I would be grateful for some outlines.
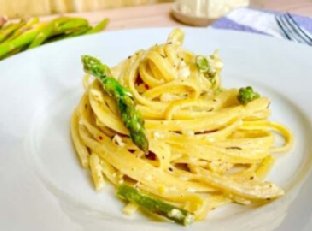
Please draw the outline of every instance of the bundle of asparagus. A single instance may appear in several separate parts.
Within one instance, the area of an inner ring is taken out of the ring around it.
[[[56,18],[49,21],[41,22],[37,17],[26,20],[22,19],[18,21],[13,23],[6,22],[3,18],[0,21],[0,61],[10,56],[21,52],[25,50],[37,47],[44,43],[52,42],[71,37],[74,37],[98,32],[104,30],[110,19],[105,18],[95,26],[91,26],[87,20],[83,18],[63,17]]]

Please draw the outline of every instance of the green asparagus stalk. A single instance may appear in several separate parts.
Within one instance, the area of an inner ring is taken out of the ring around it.
[[[4,25],[2,29],[1,27],[0,36],[0,43],[5,42],[5,41],[11,34],[17,30],[22,26],[25,24],[24,20],[20,20],[19,22],[15,23],[7,24],[9,25]]]
[[[27,49],[28,47],[28,45],[23,45],[25,46],[20,46],[20,47],[13,50],[8,53],[7,56],[11,56],[19,53]]]
[[[68,33],[68,34],[65,36],[69,38],[70,37],[74,37],[86,34],[88,34],[89,31],[92,30],[92,26],[91,26],[87,25],[89,26],[84,26],[77,28],[74,30]]]
[[[12,52],[21,48],[33,41],[33,40],[37,35],[40,31],[40,26],[37,27],[32,30],[27,31],[15,39],[11,41],[2,43],[0,45],[0,59],[2,59],[8,56]]]
[[[96,33],[101,31],[104,30],[109,22],[109,19],[106,18],[93,27],[89,25],[82,26],[77,28],[75,28],[71,31],[67,33],[66,33],[65,37],[64,35],[57,36],[50,39],[49,40],[48,42],[52,42],[60,40],[66,38],[74,37],[84,35]]]
[[[92,27],[88,25],[89,26],[83,26],[79,28],[75,28],[75,29],[69,32],[67,32],[64,34],[60,34],[53,36],[49,37],[46,41],[48,43],[54,42],[68,38],[75,37],[87,34],[88,31],[92,29]]]
[[[99,32],[105,29],[108,23],[109,23],[109,19],[107,18],[105,18],[96,25],[89,31],[88,32],[87,34],[90,34]]]
[[[66,38],[74,37],[84,35],[95,33],[99,32],[105,29],[109,21],[107,18],[103,20],[95,26],[93,27],[88,24],[89,25],[85,25],[83,24],[85,23],[81,21],[75,25],[79,27],[75,27],[65,33],[65,36],[64,34],[60,34],[56,36],[51,37],[47,42],[53,42]],[[80,25],[82,25],[84,26],[79,26],[79,25],[79,23],[81,23]],[[58,31],[62,30],[60,29],[56,30]]]
[[[53,42],[61,40],[69,37],[73,37],[82,35],[86,33],[91,29],[91,27],[86,19],[76,18],[69,18],[63,17],[61,18],[55,19],[52,23],[53,27],[53,31],[52,32],[47,39],[46,42]]]
[[[3,25],[5,23],[5,19],[0,18],[0,60],[22,51],[29,48],[34,48],[39,46],[44,43],[48,42],[52,42],[66,38],[78,36],[97,32],[104,29],[107,23],[108,23],[108,19],[105,19],[93,28],[86,19],[80,18],[61,17],[47,22],[40,23],[38,18],[29,19],[26,23],[23,19],[16,23],[12,23]]]
[[[147,152],[148,150],[148,141],[145,133],[144,122],[140,114],[136,111],[134,103],[132,98],[132,94],[115,79],[116,78],[111,77],[110,68],[102,63],[97,59],[91,56],[85,55],[81,57],[82,59],[83,66],[85,71],[90,74],[97,78],[102,82],[104,89],[108,94],[114,98],[117,104],[122,121],[129,131],[130,136],[134,144],[138,146],[142,151]]]
[[[117,195],[120,199],[137,204],[138,205],[149,212],[156,214],[161,215],[179,224],[185,225],[185,226],[190,224],[194,221],[194,216],[185,209],[181,209],[175,206],[170,204],[148,196],[144,195],[139,191],[133,187],[124,184],[118,187],[117,191]]]
[[[84,26],[88,26],[89,24],[87,20],[82,18],[60,18],[62,19],[58,19],[52,22],[54,25],[54,33],[57,34],[61,34]]]
[[[43,24],[39,32],[36,36],[31,42],[29,46],[29,48],[34,48],[39,46],[43,43],[50,37],[54,30],[54,26],[53,23],[47,23]]]
[[[30,19],[25,23],[26,24],[22,26],[18,29],[9,37],[4,41],[6,42],[11,41],[19,36],[23,33],[32,28],[35,24],[39,23],[39,18],[37,17],[35,17]]]

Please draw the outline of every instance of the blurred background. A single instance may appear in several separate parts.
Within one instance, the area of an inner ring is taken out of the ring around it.
[[[62,13],[83,12],[93,12],[100,11],[104,9],[108,9],[133,6],[146,6],[155,4],[175,2],[174,0],[0,0],[0,15],[10,18],[16,18],[56,14]],[[312,0],[250,0],[250,6],[255,7],[266,8],[271,10],[284,11],[290,10],[292,12],[297,12],[303,15],[311,16],[312,6]],[[247,1],[249,0],[214,0],[218,5],[231,2],[231,4],[235,2]],[[196,0],[188,0],[188,2],[196,2]],[[181,1],[186,1],[184,0],[177,0],[176,2]]]
[[[158,3],[171,2],[170,0],[0,0],[0,15],[4,15],[9,18],[25,17],[30,16],[45,15],[57,13],[74,12],[81,12],[96,11],[109,8],[113,8],[129,6],[146,5]]]

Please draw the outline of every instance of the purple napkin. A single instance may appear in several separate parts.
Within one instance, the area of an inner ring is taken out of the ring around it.
[[[215,28],[231,30],[242,31],[261,34],[281,38],[286,38],[276,20],[275,16],[282,13],[263,11],[255,9],[247,8],[239,8],[229,13],[229,14],[224,17],[216,21],[212,26]],[[312,36],[312,18],[291,14],[291,15],[294,20],[307,34]]]

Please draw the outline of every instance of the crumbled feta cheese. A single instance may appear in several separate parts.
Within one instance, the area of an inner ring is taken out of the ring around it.
[[[161,132],[156,131],[154,132],[153,133],[154,138],[158,139],[159,138],[163,138],[164,136],[165,135]]]
[[[208,137],[204,140],[207,140],[209,142],[215,142],[216,140],[216,138],[214,137]]]
[[[133,214],[137,211],[138,207],[138,205],[133,203],[128,203],[123,209],[123,213],[127,215],[131,215]]]
[[[190,74],[190,70],[185,61],[181,61],[178,67],[177,74],[179,78],[184,79],[188,78]]]
[[[161,100],[161,101],[166,102],[168,102],[176,100],[180,100],[182,96],[172,94],[168,93],[164,93],[163,95],[162,93]]]
[[[191,224],[194,220],[194,216],[192,215],[187,215],[184,222],[185,225]]]
[[[117,134],[113,137],[112,141],[119,146],[123,147],[125,144],[123,142],[121,137]]]
[[[173,97],[174,96],[168,93],[164,93],[161,97],[161,101],[166,102],[172,101]]]
[[[181,211],[178,209],[171,209],[173,210],[170,210],[169,214],[168,212],[169,217],[177,218],[177,219],[181,217],[182,215]]]

